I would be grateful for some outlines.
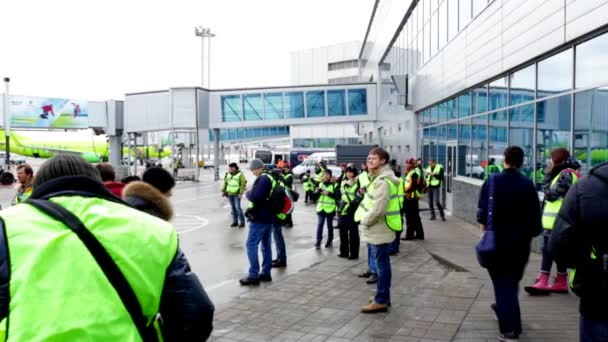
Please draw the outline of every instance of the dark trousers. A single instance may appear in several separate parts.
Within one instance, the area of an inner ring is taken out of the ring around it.
[[[604,320],[585,319],[581,314],[580,319],[580,342],[608,342],[608,321]]]
[[[428,190],[428,194],[429,206],[432,218],[436,217],[434,207],[435,203],[437,205],[440,215],[441,219],[442,218],[446,217],[444,215],[443,207],[441,203],[441,186],[434,188],[429,187]]]
[[[328,236],[326,244],[331,244],[333,241],[333,223],[334,213],[330,214],[327,214],[323,212],[318,214],[317,239],[317,243],[320,244],[322,240],[323,236],[323,230],[325,221],[327,222]]]
[[[549,254],[548,247],[548,242],[551,234],[551,230],[544,230],[543,235],[542,259],[541,266],[541,271],[545,272],[550,273],[553,264],[553,260]],[[567,273],[567,268],[560,264],[556,264],[557,268],[557,272],[562,274]]]
[[[354,220],[353,215],[345,215],[340,217],[339,229],[340,239],[340,254],[344,256],[349,256],[352,258],[358,258],[359,254],[360,242],[358,227],[357,223]]]
[[[524,266],[518,269],[512,266],[506,269],[503,267],[489,268],[488,271],[492,280],[495,295],[496,307],[496,312],[499,322],[499,327],[500,333],[514,333],[518,335],[522,333],[521,316],[518,295],[519,283],[523,275]]]
[[[284,224],[287,225],[292,226],[293,224],[292,218],[292,214],[287,214],[285,220],[284,219]]]
[[[424,239],[424,232],[419,212],[419,201],[415,199],[407,199],[404,204],[404,208],[406,221],[406,239]]]
[[[312,201],[312,197],[313,191],[312,191],[308,190],[310,191],[305,191],[305,203],[313,202]]]

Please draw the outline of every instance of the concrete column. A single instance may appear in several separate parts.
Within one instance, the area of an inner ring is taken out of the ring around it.
[[[121,166],[122,151],[121,140],[121,136],[108,136],[109,142],[109,163],[116,169],[120,168]]]
[[[220,179],[219,175],[220,155],[220,129],[215,128],[213,129],[214,135],[214,181],[218,181]]]

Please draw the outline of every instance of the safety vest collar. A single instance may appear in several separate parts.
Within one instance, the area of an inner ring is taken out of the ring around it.
[[[67,176],[50,180],[35,188],[30,198],[35,199],[47,199],[58,196],[70,196],[97,197],[110,201],[125,204],[122,200],[115,196],[99,181],[93,178],[82,176]]]

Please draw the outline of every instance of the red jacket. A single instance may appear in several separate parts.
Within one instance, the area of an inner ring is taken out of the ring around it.
[[[122,192],[126,184],[121,182],[111,181],[108,181],[103,183],[116,197],[122,198]]]

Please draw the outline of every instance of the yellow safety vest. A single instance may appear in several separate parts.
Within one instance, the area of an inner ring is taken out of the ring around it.
[[[428,186],[435,187],[440,186],[442,181],[431,176],[435,175],[439,175],[443,167],[441,164],[436,164],[434,170],[429,166],[426,171],[427,175],[426,179]]]
[[[305,191],[314,191],[314,184],[313,184],[311,176],[306,176],[305,174],[302,178],[303,183],[303,187]]]
[[[321,194],[318,201],[317,206],[317,212],[324,212],[328,214],[333,213],[337,210],[336,200],[330,196]],[[331,194],[333,194],[335,190],[335,185],[332,184],[328,185],[322,184],[318,185],[321,192],[326,191]]]
[[[563,202],[563,196],[554,201],[546,201],[545,206],[543,212],[542,220],[542,224],[544,229],[552,230],[556,220],[558,214]],[[561,171],[551,182],[551,186],[555,184],[561,176],[563,172],[568,172],[572,174],[572,186],[577,182],[578,178],[575,170],[569,168]]]
[[[404,187],[412,188],[412,175],[417,173],[418,177],[418,182],[422,181],[421,180],[421,172],[419,168],[415,168],[406,175]],[[419,190],[417,184],[414,190],[410,190],[405,196],[409,199],[418,199],[422,197],[422,193],[420,188]]]
[[[341,213],[342,215],[346,215],[350,206],[350,204],[354,201],[356,197],[357,185],[356,183],[351,186],[350,186],[345,182],[343,182],[341,188],[341,196],[342,202],[346,203],[345,204],[343,208]]]
[[[394,231],[403,231],[403,225],[401,213],[400,195],[398,189],[398,184],[396,184],[392,181],[384,178],[378,178],[373,180],[367,187],[364,197],[355,213],[354,220],[359,223],[372,207],[375,199],[374,197],[375,183],[378,181],[384,181],[388,184],[390,196],[388,205],[385,216],[385,222],[388,228]]]
[[[369,175],[367,171],[364,171],[360,173],[358,177],[359,184],[361,188],[365,188],[369,185],[370,181]]]
[[[319,169],[319,173],[318,171],[315,176],[315,180],[317,183],[321,183],[323,179],[323,176],[326,170],[324,168],[320,167]]]
[[[241,173],[240,171],[233,175],[229,173],[228,172],[225,178],[225,183],[226,185],[225,192],[230,195],[238,195],[240,192],[240,181]]]

